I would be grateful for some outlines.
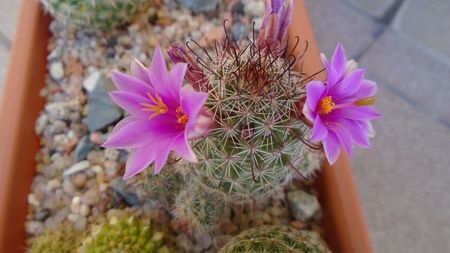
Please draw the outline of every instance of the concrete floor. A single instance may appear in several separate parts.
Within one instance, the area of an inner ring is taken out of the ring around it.
[[[373,150],[357,150],[353,160],[353,169],[376,252],[381,253],[424,253],[450,253],[450,181],[450,76],[450,1],[443,0],[308,0],[308,5],[320,46],[323,52],[330,55],[338,41],[343,42],[348,49],[348,53],[368,69],[369,76],[378,82],[379,88],[377,108],[384,114],[383,118],[374,124],[378,135],[373,141]],[[3,82],[13,38],[20,0],[0,0],[0,90]]]

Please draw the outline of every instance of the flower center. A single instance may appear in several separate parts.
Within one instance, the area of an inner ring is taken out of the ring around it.
[[[181,107],[178,107],[176,110],[177,121],[179,124],[186,125],[188,123],[188,119],[189,119],[187,114],[182,111]]]
[[[319,114],[327,114],[331,112],[336,106],[336,105],[333,101],[331,96],[325,96],[319,103],[319,111],[318,109]]]
[[[149,91],[147,94],[151,101],[151,103],[140,103],[141,106],[143,106],[142,111],[152,112],[149,116],[148,118],[151,119],[161,114],[163,114],[167,112],[168,111],[168,107],[167,106],[157,92],[154,97]]]

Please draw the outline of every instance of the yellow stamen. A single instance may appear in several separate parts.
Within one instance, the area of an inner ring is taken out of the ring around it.
[[[149,112],[153,112],[153,113],[149,115],[149,119],[151,119],[161,114],[163,114],[167,112],[168,111],[168,107],[167,106],[157,92],[156,94],[155,92],[155,98],[151,93],[147,93],[147,95],[150,99],[152,103],[140,103],[141,106],[143,106],[142,110],[145,111]]]
[[[374,96],[370,96],[372,97],[368,97],[355,101],[354,105],[355,104],[357,106],[367,106],[372,105],[374,104],[376,100]]]
[[[177,117],[177,121],[179,124],[186,125],[188,122],[188,115],[182,111],[181,107],[178,107],[176,110]]]
[[[336,106],[334,102],[333,101],[331,96],[325,96],[319,103],[319,111],[318,109],[319,114],[327,114],[331,112]]]

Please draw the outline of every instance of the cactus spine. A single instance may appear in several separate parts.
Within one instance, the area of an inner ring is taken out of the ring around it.
[[[285,226],[265,226],[247,230],[236,236],[221,249],[220,248],[219,253],[281,253],[332,253],[320,237],[312,232],[301,231]]]
[[[120,26],[130,21],[130,20],[136,13],[142,7],[149,3],[149,0],[41,0],[46,10],[52,14],[55,18],[61,22],[89,28],[107,28]]]
[[[185,222],[195,231],[202,232],[207,231],[211,231],[224,220],[226,220],[227,212],[227,207],[224,195],[223,193],[205,188],[192,182],[187,188],[179,193],[175,201],[173,213],[176,219],[180,221]]]
[[[83,233],[75,230],[72,226],[66,225],[62,225],[54,229],[47,230],[42,234],[29,240],[29,246],[27,252],[30,253],[50,253],[54,252],[63,253],[70,253],[74,251],[77,247],[81,245],[81,241],[83,236]]]

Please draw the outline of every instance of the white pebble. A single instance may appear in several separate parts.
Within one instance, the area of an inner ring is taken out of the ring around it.
[[[64,71],[63,64],[60,62],[54,62],[50,64],[49,69],[50,75],[53,79],[58,80],[62,79],[64,76]]]

